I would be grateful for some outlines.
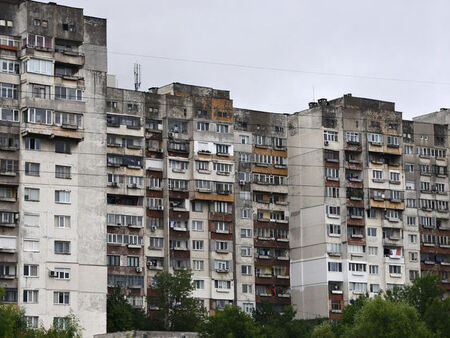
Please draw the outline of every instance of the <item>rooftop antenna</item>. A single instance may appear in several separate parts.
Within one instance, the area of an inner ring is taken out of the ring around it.
[[[138,91],[140,87],[141,83],[141,65],[137,63],[134,63],[134,80],[135,90]]]
[[[315,90],[314,86],[312,86],[312,90],[313,102],[315,101]]]

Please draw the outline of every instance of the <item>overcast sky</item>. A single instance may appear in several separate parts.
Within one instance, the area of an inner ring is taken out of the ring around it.
[[[349,93],[358,96],[396,102],[396,110],[404,112],[404,118],[409,118],[450,106],[450,48],[449,39],[450,1],[386,0],[369,1],[355,0],[291,0],[189,0],[58,0],[58,4],[84,8],[84,15],[103,17],[108,20],[109,73],[117,75],[120,88],[133,88],[133,62],[142,64],[142,90],[175,82],[180,82],[230,90],[235,107],[278,112],[292,112],[306,109],[309,101],[323,97],[330,99]],[[241,67],[177,61],[136,56],[143,55],[262,67],[257,69]],[[298,70],[302,72],[278,71],[274,69]],[[397,79],[401,81],[374,79],[372,78]]]

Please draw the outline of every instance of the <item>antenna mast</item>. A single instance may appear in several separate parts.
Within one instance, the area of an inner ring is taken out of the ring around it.
[[[141,65],[137,63],[135,63],[134,66],[134,80],[135,90],[138,91],[140,87],[141,83]]]

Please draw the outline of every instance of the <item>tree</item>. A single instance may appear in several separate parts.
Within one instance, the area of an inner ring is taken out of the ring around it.
[[[184,269],[174,271],[173,275],[167,272],[159,272],[153,279],[151,290],[151,296],[147,298],[149,305],[158,309],[152,315],[152,321],[160,322],[164,330],[173,331],[195,331],[204,320],[206,313],[204,308],[200,300],[192,297],[192,292],[194,288],[191,278],[192,273]]]
[[[345,337],[384,337],[388,338],[399,337],[409,337],[418,338],[433,337],[432,333],[428,330],[423,322],[419,320],[418,311],[409,304],[383,299],[379,296],[372,299],[365,300],[364,304],[356,313],[354,317],[354,322],[353,326],[346,326],[343,335]]]
[[[333,331],[337,337],[341,337],[347,329],[352,327],[354,325],[355,319],[356,314],[361,310],[366,303],[368,299],[368,294],[364,295],[361,295],[359,298],[350,300],[350,303],[346,306],[344,308],[341,319],[336,322],[333,326]]]
[[[332,326],[328,322],[324,322],[319,325],[315,327],[311,335],[312,338],[335,338],[335,335],[332,330]]]
[[[450,337],[450,297],[442,300],[435,298],[425,312],[423,319],[429,328],[435,333],[437,337]]]
[[[150,328],[150,323],[148,318],[142,310],[134,308],[126,299],[117,286],[107,298],[107,332],[115,332],[131,330],[146,330]]]
[[[201,337],[226,338],[264,337],[260,334],[260,330],[252,317],[244,312],[238,306],[227,306],[222,310],[217,311],[214,316],[210,316],[201,327]]]
[[[295,318],[296,312],[292,306],[285,306],[282,312],[276,310],[271,303],[265,302],[259,304],[253,313],[254,320],[261,327],[261,331],[265,337],[289,338],[310,336],[315,326],[323,322],[325,319],[297,320]]]

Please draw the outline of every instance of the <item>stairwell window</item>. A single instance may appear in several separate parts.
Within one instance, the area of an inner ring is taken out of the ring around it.
[[[33,138],[27,137],[23,140],[25,140],[25,149],[30,150],[40,150],[40,139],[36,138]]]
[[[25,162],[25,175],[30,176],[39,176],[40,174],[40,165],[39,163]]]
[[[58,228],[70,228],[71,224],[71,218],[70,216],[60,215],[55,215],[54,219],[55,221],[55,227]]]
[[[66,179],[70,179],[71,177],[71,168],[72,167],[68,166],[55,165],[55,177],[57,178]]]
[[[70,241],[55,241],[54,244],[54,253],[57,254],[70,254]]]
[[[23,290],[23,301],[24,303],[28,303],[37,304],[38,302],[38,297],[39,295],[38,290]]]
[[[70,292],[63,292],[55,291],[54,294],[54,304],[57,305],[70,305]]]
[[[71,204],[71,200],[70,191],[62,190],[55,190],[55,203]]]
[[[25,188],[24,191],[24,197],[25,201],[39,201],[39,189],[35,188]]]
[[[71,154],[71,144],[67,141],[66,141],[59,140],[55,141],[55,151],[56,153],[60,153]]]

